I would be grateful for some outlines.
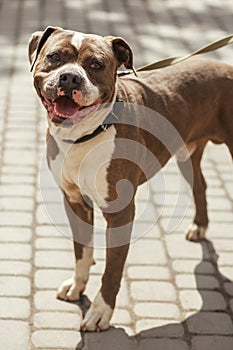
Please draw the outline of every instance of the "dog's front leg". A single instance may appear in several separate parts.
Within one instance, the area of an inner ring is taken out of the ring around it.
[[[106,262],[105,272],[102,278],[102,285],[91,306],[86,315],[82,324],[81,329],[85,331],[100,331],[109,328],[110,322],[115,305],[117,294],[119,290],[125,261],[128,253],[132,227],[135,210],[134,203],[131,203],[125,210],[118,213],[110,214],[104,214],[107,221],[107,239]]]
[[[72,301],[80,299],[80,294],[84,291],[89,277],[89,273],[90,267],[94,264],[93,255],[92,238],[93,240],[93,210],[92,206],[87,204],[84,200],[80,194],[80,199],[78,203],[69,202],[68,197],[64,197],[65,208],[71,227],[73,235],[73,239],[76,263],[75,264],[75,271],[73,277],[63,282],[61,286],[58,291],[57,296],[60,299]]]

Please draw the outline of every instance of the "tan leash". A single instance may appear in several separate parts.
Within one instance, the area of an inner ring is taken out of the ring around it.
[[[233,43],[233,34],[231,34],[219,40],[213,42],[205,46],[200,49],[195,51],[190,54],[183,56],[174,57],[168,58],[161,60],[155,62],[138,68],[137,67],[136,72],[162,68],[165,67],[173,65],[183,61],[191,57],[196,55],[213,51],[230,44]]]

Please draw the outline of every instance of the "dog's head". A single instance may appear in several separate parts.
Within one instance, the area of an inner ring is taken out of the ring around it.
[[[35,32],[32,36],[29,43],[29,58],[34,75],[34,84],[37,92],[48,112],[49,120],[55,125],[59,126],[64,125],[68,126],[73,125],[79,122],[96,110],[100,108],[100,105],[110,102],[114,99],[115,94],[116,76],[118,67],[123,64],[129,69],[133,68],[133,59],[132,50],[123,38],[113,37],[102,37],[97,35],[81,33],[67,30],[57,27],[47,27],[44,32]]]

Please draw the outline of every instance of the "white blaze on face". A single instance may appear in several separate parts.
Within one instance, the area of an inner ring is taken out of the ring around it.
[[[72,37],[71,44],[74,46],[78,49],[81,47],[82,42],[84,38],[84,34],[79,32],[74,32],[73,39]]]
[[[80,71],[85,81],[85,94],[80,91],[74,91],[72,95],[73,100],[78,104],[82,106],[87,106],[95,102],[99,97],[99,91],[98,87],[93,84],[88,78],[85,71],[82,67],[79,67],[79,71]],[[74,32],[74,34],[71,40],[71,44],[77,48],[79,50],[85,37],[84,33],[78,32]],[[73,67],[76,68],[75,64]]]

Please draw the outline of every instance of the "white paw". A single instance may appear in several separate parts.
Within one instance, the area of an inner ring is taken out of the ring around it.
[[[100,331],[108,329],[110,325],[110,321],[113,313],[113,309],[107,304],[105,302],[100,292],[99,292],[96,297],[86,315],[81,325],[81,330],[84,331]]]
[[[194,241],[197,242],[202,240],[205,239],[206,229],[207,231],[207,226],[199,226],[193,223],[193,224],[190,225],[186,232],[186,239],[190,241]]]
[[[73,301],[78,300],[80,299],[80,295],[83,291],[84,292],[86,285],[84,281],[82,280],[75,280],[74,278],[70,278],[70,279],[64,281],[58,290],[57,294],[57,298],[60,299],[68,301]]]

